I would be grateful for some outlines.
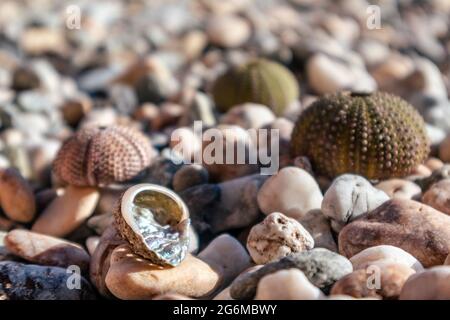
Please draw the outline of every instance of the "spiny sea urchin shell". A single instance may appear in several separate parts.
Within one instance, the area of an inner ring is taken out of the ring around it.
[[[189,213],[187,207],[181,199],[172,191],[162,186],[151,184],[139,184],[128,189],[121,197],[118,201],[114,209],[115,226],[124,239],[128,240],[133,249],[133,251],[156,264],[175,266],[179,264],[184,258],[187,252],[189,244]]]
[[[405,176],[426,158],[429,152],[429,144],[423,120],[413,107],[401,98],[390,94],[379,92],[370,94],[344,92],[324,96],[314,103],[301,114],[292,133],[291,146],[291,152],[293,156],[303,155],[310,159],[316,172],[332,178],[343,173],[353,173],[362,175],[370,179],[380,179]]]
[[[104,185],[115,182],[119,182],[128,180],[136,176],[140,172],[149,166],[155,155],[149,140],[144,134],[132,128],[116,126],[106,128],[90,127],[80,130],[66,141],[59,151],[54,162],[54,172],[63,181],[71,185],[83,187],[84,186],[93,186]]]
[[[255,59],[231,69],[217,79],[212,88],[212,94],[216,104],[220,111],[225,112],[233,106],[247,102],[259,103],[268,106],[277,115],[281,115],[286,108],[291,103],[297,99],[299,95],[299,86],[293,74],[281,64],[264,59]]]

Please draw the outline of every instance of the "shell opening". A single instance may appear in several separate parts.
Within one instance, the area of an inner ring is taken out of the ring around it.
[[[180,202],[177,196],[161,190],[144,189],[136,192],[129,203],[126,210],[129,214],[123,215],[128,224],[137,235],[141,238],[143,243],[149,252],[151,252],[150,256],[155,255],[157,259],[154,262],[160,261],[166,264],[174,266],[178,265],[184,258],[187,252],[189,244],[189,227],[190,221],[184,204]]]

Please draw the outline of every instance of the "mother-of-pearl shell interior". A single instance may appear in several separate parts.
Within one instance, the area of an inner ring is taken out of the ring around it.
[[[189,244],[189,221],[186,207],[179,198],[168,189],[162,189],[158,185],[158,188],[153,189],[149,187],[132,193],[131,198],[127,198],[126,213],[128,214],[123,214],[125,220],[135,233],[140,236],[147,249],[153,252],[158,258],[171,265],[175,265],[179,264],[186,254]]]

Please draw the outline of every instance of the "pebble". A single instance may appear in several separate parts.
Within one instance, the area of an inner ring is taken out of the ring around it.
[[[206,32],[208,36],[210,42],[216,45],[228,48],[238,47],[245,43],[249,38],[251,34],[251,29],[249,23],[244,19],[234,15],[219,15],[210,17],[206,27]]]
[[[299,222],[280,213],[276,212],[267,216],[263,221],[252,228],[247,239],[247,248],[253,260],[257,264],[264,264],[278,260],[283,257],[299,252],[312,249],[314,246],[314,241],[312,237],[304,227]]]
[[[169,158],[165,156],[159,156],[154,161],[146,171],[145,173],[145,177],[143,182],[157,184],[166,187],[172,187],[172,184],[175,173],[182,167],[182,164],[177,161],[177,164]]]
[[[170,142],[169,147],[170,145],[171,150],[184,160],[186,164],[192,163],[194,161],[202,154],[202,143],[198,137],[191,128],[185,127],[181,127],[176,129],[171,133]]]
[[[450,162],[450,135],[449,135],[440,143],[439,148],[439,157],[442,161],[446,162]]]
[[[0,298],[3,300],[93,300],[96,296],[89,283],[82,275],[79,279],[81,287],[80,289],[72,289],[66,284],[78,285],[70,279],[72,273],[68,273],[66,269],[58,267],[53,267],[33,265],[28,265],[21,263],[8,261],[0,262]]]
[[[179,192],[187,189],[194,186],[208,183],[209,177],[208,172],[203,166],[196,164],[191,164],[184,166],[179,170],[175,174],[173,178],[173,187],[174,191]]]
[[[4,244],[4,240],[8,232],[0,231],[0,261],[10,260],[10,255],[7,249]]]
[[[423,203],[432,207],[435,209],[448,215],[450,215],[450,179],[444,179],[432,185],[424,194],[422,198]]]
[[[127,242],[121,238],[115,227],[109,226],[103,233],[100,238],[99,242],[91,256],[90,264],[89,269],[89,277],[91,282],[96,288],[101,295],[105,297],[113,297],[105,283],[105,279],[110,266],[110,260],[111,254],[115,248]]]
[[[212,293],[220,282],[220,275],[215,271],[205,262],[188,254],[184,260],[176,267],[163,267],[155,265],[133,253],[131,249],[128,245],[121,245],[115,249],[111,254],[110,265],[105,281],[108,288],[114,296],[123,300],[150,299],[163,293],[170,292],[196,298],[208,295]]]
[[[234,299],[242,299],[247,300],[251,299],[255,296],[258,283],[262,277],[280,270],[295,268],[303,272],[311,283],[326,293],[335,282],[347,274],[353,271],[350,261],[344,257],[340,255],[323,248],[317,248],[309,251],[302,252],[283,258],[278,261],[269,263],[258,269],[251,272],[244,273],[237,277],[232,284],[230,290],[231,297]]]
[[[416,184],[414,182],[402,179],[392,178],[394,179],[389,179],[381,182],[376,185],[375,184],[375,188],[381,190],[387,194],[390,198],[405,199],[411,199],[416,200],[421,198],[421,188]]]
[[[83,272],[88,270],[90,258],[89,255],[80,245],[61,239],[32,232],[27,230],[16,229],[9,232],[5,238],[5,245],[9,252],[22,258],[30,262],[41,265],[61,267],[66,268],[74,265],[79,267]]]
[[[319,187],[316,181],[309,173],[302,169],[294,167],[287,167],[280,170],[277,174],[270,177],[261,188],[258,193],[257,199],[260,210],[267,215],[273,212],[280,212],[291,218],[299,219],[312,209],[320,209],[323,197]]]
[[[450,266],[436,266],[419,273],[418,273],[410,277],[404,285],[400,295],[400,300],[450,300]]]
[[[31,68],[24,67],[20,67],[15,69],[12,76],[12,83],[11,85],[14,90],[18,91],[29,90],[37,88],[40,86],[40,80],[38,76]]]
[[[260,215],[256,200],[257,193],[266,177],[257,174],[242,177],[237,179],[230,180],[219,184],[205,184],[194,186],[179,193],[188,206],[193,225],[200,234],[206,230],[216,233],[232,229],[246,227],[256,222]]]
[[[38,218],[32,227],[32,231],[57,237],[64,237],[81,225],[84,221],[92,215],[98,202],[99,196],[99,191],[95,188],[81,188],[69,186],[66,189],[63,195],[52,201],[52,202]]]
[[[208,246],[199,253],[197,257],[207,263],[220,277],[220,279],[214,291],[217,291],[226,287],[243,271],[251,266],[251,259],[244,247],[233,237],[227,234],[222,234],[210,242]]]
[[[430,176],[425,177],[417,178],[414,182],[420,186],[423,192],[425,192],[434,184],[442,180],[450,178],[450,164],[444,164],[443,166],[438,169],[435,169]]]
[[[217,182],[221,182],[256,173],[259,168],[258,163],[251,163],[249,155],[250,150],[256,149],[249,133],[241,127],[234,125],[218,125],[213,132],[206,130],[203,134],[202,159],[204,167],[208,170],[211,180]],[[237,151],[244,150],[245,161],[237,161]],[[230,155],[227,155],[227,150],[233,150],[233,162],[228,164]]]
[[[426,166],[432,171],[440,169],[444,166],[444,164],[441,160],[437,158],[432,157],[428,159],[427,160],[425,163]]]
[[[390,264],[383,267],[373,267],[373,269],[359,269],[343,277],[335,283],[330,293],[333,295],[349,295],[356,298],[364,298],[368,297],[388,299],[398,299],[403,286],[409,277],[415,273],[414,270],[402,264]]]
[[[373,92],[377,87],[375,80],[361,67],[352,65],[347,65],[340,61],[321,53],[317,53],[310,58],[307,62],[307,70],[308,82],[313,89],[315,91],[319,94],[324,94],[331,93],[342,90],[347,90],[367,92]]]
[[[389,199],[389,196],[384,192],[373,187],[367,180],[360,176],[349,174],[345,174],[336,178],[325,193],[321,207],[322,211],[332,222],[332,228],[338,233],[344,225],[359,217],[361,215],[376,208]]]
[[[350,258],[354,270],[360,269],[364,269],[373,264],[389,262],[391,263],[402,264],[413,269],[417,272],[423,271],[424,269],[421,263],[413,256],[409,253],[398,247],[393,246],[389,245],[377,245],[379,246],[370,247],[363,250]]]
[[[249,128],[257,129],[262,127],[273,122],[276,118],[272,111],[266,106],[258,104],[252,103],[243,103],[245,104],[238,105],[231,108],[228,112],[221,116],[220,121],[221,124],[238,125],[245,129],[251,129]]]
[[[213,232],[219,232],[231,229],[246,227],[255,223],[260,218],[260,212],[256,201],[258,193],[261,187],[266,180],[267,176],[255,174],[235,179],[229,180],[221,183],[217,185],[220,195],[219,200],[214,208],[208,208],[211,210],[206,218],[210,225]]]
[[[337,245],[334,239],[332,231],[330,222],[320,209],[314,209],[309,211],[303,216],[298,220],[301,224],[310,234],[314,240],[314,246],[317,248],[325,248],[331,251],[336,252],[338,251]]]
[[[289,269],[285,270],[281,270],[265,276],[259,281],[255,297],[255,300],[319,300],[324,296],[322,292],[310,282],[303,272],[297,269]]]
[[[172,293],[166,293],[153,297],[152,300],[195,300],[183,295]]]
[[[100,237],[96,236],[91,236],[86,239],[85,245],[90,256],[92,256],[94,253],[100,241]]]
[[[114,219],[112,212],[93,216],[87,220],[87,226],[93,229],[98,235],[102,235],[105,230],[113,223]]]
[[[393,199],[386,202],[363,217],[351,223],[342,229],[339,235],[339,252],[345,256],[350,257],[367,248],[379,245],[390,245],[398,247],[408,252],[421,262],[423,266],[427,268],[436,265],[442,265],[450,250],[450,217],[428,206],[412,200]]]
[[[218,293],[213,299],[214,300],[233,300],[230,295],[230,287],[227,287]]]
[[[36,212],[36,203],[34,194],[29,184],[21,175],[17,169],[13,168],[9,168],[7,169],[0,169],[0,189],[2,190],[0,193],[0,205],[6,216],[15,221],[27,223],[34,219]]]

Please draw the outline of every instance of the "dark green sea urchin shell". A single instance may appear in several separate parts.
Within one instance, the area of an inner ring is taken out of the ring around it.
[[[229,70],[217,79],[212,88],[212,94],[215,102],[218,108],[221,112],[225,112],[235,105],[247,102],[259,103],[268,106],[277,115],[281,115],[288,105],[297,99],[299,95],[299,86],[293,74],[281,64],[260,58],[251,61]]]
[[[370,94],[343,92],[322,97],[305,110],[300,116],[292,133],[291,146],[291,152],[293,156],[303,155],[309,157],[316,172],[331,178],[344,173],[355,173],[371,179],[381,179],[404,176],[408,174],[427,157],[430,148],[423,120],[413,107],[399,97],[390,94],[379,92]]]

